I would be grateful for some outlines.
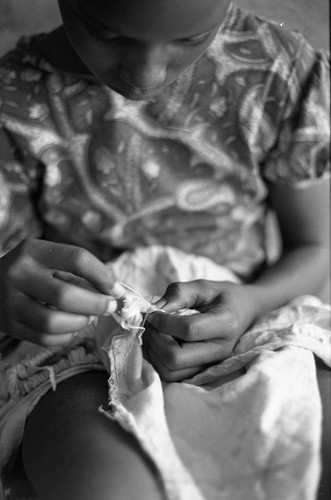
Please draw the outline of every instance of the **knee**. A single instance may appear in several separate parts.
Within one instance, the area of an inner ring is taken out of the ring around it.
[[[148,499],[159,500],[163,498],[160,486],[153,466],[143,454],[134,437],[120,428],[117,423],[109,420],[98,411],[99,406],[107,402],[107,374],[91,373],[75,377],[60,384],[56,392],[47,394],[35,408],[28,420],[22,446],[23,461],[27,476],[41,500],[110,500],[131,500]]]

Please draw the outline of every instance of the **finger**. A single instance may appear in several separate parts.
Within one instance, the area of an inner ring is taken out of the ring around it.
[[[15,338],[28,341],[44,347],[50,347],[68,344],[74,339],[75,333],[70,333],[55,335],[45,333],[37,330],[17,320],[13,326],[13,332],[11,335]]]
[[[85,327],[89,322],[90,318],[88,316],[73,314],[56,310],[49,307],[45,304],[32,300],[29,296],[24,296],[16,306],[15,311],[16,316],[19,321],[39,331],[49,334],[57,334],[68,333],[78,331]]]
[[[54,271],[53,276],[63,281],[74,284],[83,288],[90,290],[94,292],[98,292],[98,290],[89,282],[85,279],[77,276],[71,273],[64,271]],[[122,298],[127,295],[127,290],[120,282],[116,281],[113,285],[111,289],[111,296],[117,299]]]
[[[159,374],[162,380],[169,382],[175,382],[183,380],[191,377],[203,370],[206,366],[197,366],[186,369],[169,369],[164,362],[164,361],[157,351],[149,344],[147,348],[147,359],[153,366]]]
[[[46,267],[70,272],[87,280],[93,284],[96,288],[106,294],[110,294],[115,282],[115,278],[111,268],[107,266],[91,253],[87,250],[77,246],[49,242],[40,240],[36,244],[36,240],[28,240],[26,246],[30,246],[29,250],[32,257]]]
[[[159,300],[155,302],[156,307],[164,309],[168,313],[177,311],[181,309],[198,309],[207,305],[219,294],[219,282],[207,280],[193,280],[195,281],[183,282],[177,282],[173,283],[168,286],[164,295]]]
[[[148,322],[154,326],[159,331],[167,335],[173,336],[189,342],[195,341],[208,340],[214,338],[225,338],[232,337],[234,329],[231,320],[232,317],[229,312],[216,306],[208,312],[189,315],[171,314],[157,311],[149,314],[148,318]]]
[[[117,308],[117,304],[114,298],[81,286],[86,281],[74,276],[72,280],[75,284],[69,283],[69,278],[65,281],[62,279],[58,279],[57,275],[51,271],[35,266],[31,270],[30,275],[26,275],[24,280],[20,285],[20,290],[36,300],[44,302],[62,311],[89,316],[92,315],[109,314],[115,312]]]
[[[144,338],[162,360],[167,369],[172,371],[192,368],[198,366],[213,364],[227,358],[231,353],[233,346],[233,342],[222,340],[224,339],[215,339],[204,342],[183,342],[180,347],[174,338],[155,332],[149,331],[144,333]]]

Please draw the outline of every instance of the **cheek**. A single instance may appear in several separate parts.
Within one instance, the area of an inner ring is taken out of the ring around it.
[[[83,52],[82,57],[86,65],[94,72],[100,74],[109,73],[112,69],[116,68],[119,60],[118,54],[116,52],[109,50],[103,50],[93,49],[90,45],[89,48]]]
[[[177,47],[169,56],[167,62],[167,72],[169,75],[178,75],[182,73],[191,66],[202,56],[206,49],[199,47],[200,48],[186,47]]]
[[[116,68],[119,60],[120,60],[117,51],[111,50],[109,47],[105,48],[100,47],[100,45],[92,39],[80,36],[71,36],[71,42],[77,54],[88,68],[98,76],[108,73],[111,69]]]
[[[183,72],[198,61],[205,51],[205,49],[201,50],[189,50],[185,49],[180,51],[172,58],[170,63],[168,66],[168,71],[174,74],[178,75]]]
[[[202,44],[197,46],[185,46],[178,48],[175,54],[172,62],[174,67],[180,67],[183,69],[187,68],[192,65],[200,59],[206,51],[213,40],[216,34],[217,30],[215,30],[209,40]]]

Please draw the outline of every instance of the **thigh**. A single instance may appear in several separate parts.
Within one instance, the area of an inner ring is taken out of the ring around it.
[[[319,360],[316,361],[317,367],[317,377],[322,403],[323,414],[322,429],[322,473],[318,497],[318,500],[331,500],[331,476],[330,472],[331,468],[331,370],[323,363]]]
[[[23,463],[26,473],[40,500],[107,500],[135,500],[152,498],[156,500],[163,498],[153,465],[142,453],[134,437],[121,429],[117,423],[108,419],[98,411],[100,405],[107,406],[107,373],[95,371],[77,375],[61,383],[55,392],[49,392],[44,396],[28,418],[22,446]]]

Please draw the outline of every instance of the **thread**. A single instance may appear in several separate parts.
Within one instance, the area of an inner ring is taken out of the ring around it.
[[[122,299],[123,301],[123,306],[120,312],[120,325],[126,330],[137,332],[139,343],[142,344],[142,336],[145,330],[144,324],[146,320],[146,315],[144,319],[142,314],[148,314],[155,311],[163,311],[155,306],[138,292],[125,283],[120,282],[123,287],[131,293],[126,294]]]

